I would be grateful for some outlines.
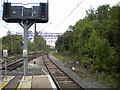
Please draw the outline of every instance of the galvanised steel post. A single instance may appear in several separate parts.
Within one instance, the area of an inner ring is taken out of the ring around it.
[[[36,57],[36,35],[37,37],[36,32],[37,32],[36,29],[36,24],[35,22],[35,26],[34,35],[34,60]]]
[[[24,27],[24,39],[23,50],[27,50],[28,53],[28,32],[27,25],[28,27],[27,22],[25,22],[23,23]],[[25,77],[28,72],[28,54],[26,58],[23,58],[24,64],[24,75]]]

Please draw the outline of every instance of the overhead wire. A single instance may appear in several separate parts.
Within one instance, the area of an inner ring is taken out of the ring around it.
[[[75,8],[66,16],[63,20],[56,28],[57,30],[63,23],[63,21],[64,23],[66,19],[78,8],[80,4],[83,4],[81,3],[85,0],[81,0]]]
[[[58,16],[61,12],[62,9],[63,11],[63,7],[60,6],[63,5],[64,7],[65,1],[66,0],[64,0],[59,4],[61,4],[58,8],[56,13],[58,13],[53,16],[54,17]],[[51,22],[53,22],[55,20],[56,22],[56,18],[54,18],[54,20],[53,18]]]
[[[53,18],[55,19],[52,19],[48,25],[44,27],[43,26],[42,32],[43,31],[47,32],[44,30],[43,29],[47,28],[51,23],[52,26],[52,22],[53,22],[57,19]],[[58,16],[61,10],[61,6],[60,7],[59,5],[57,12],[57,14],[52,17]],[[60,5],[64,5],[65,0],[64,2],[64,0],[60,3],[62,4]],[[49,7],[49,9],[50,9],[50,8]]]

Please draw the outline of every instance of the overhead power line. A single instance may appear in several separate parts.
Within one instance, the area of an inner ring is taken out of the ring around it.
[[[64,20],[58,25],[56,29],[60,27],[67,18],[78,8],[80,4],[83,4],[81,3],[85,0],[81,0],[75,8],[64,18],[66,19],[62,19]]]
[[[43,30],[48,27],[51,23],[52,22],[48,23],[45,27],[43,27],[42,31]]]

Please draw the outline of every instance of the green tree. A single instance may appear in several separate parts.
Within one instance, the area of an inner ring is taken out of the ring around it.
[[[64,53],[64,49],[65,50],[71,54],[68,55],[73,55],[74,57],[80,61],[83,66],[89,65],[98,70],[102,72],[110,73],[111,72],[116,75],[117,79],[118,80],[119,80],[120,72],[119,74],[120,66],[120,12],[120,7],[118,6],[109,7],[109,5],[105,5],[98,7],[96,11],[92,8],[86,11],[87,13],[85,18],[81,19],[73,26],[69,26],[69,30],[65,32],[62,36],[59,37],[56,43],[56,47],[58,51]]]
[[[22,52],[22,43],[23,39],[22,35],[20,35],[14,34],[13,36],[9,30],[8,33],[6,36],[2,37],[2,42],[3,46],[2,44],[3,49],[7,49],[8,51],[9,56],[10,55],[21,54]]]

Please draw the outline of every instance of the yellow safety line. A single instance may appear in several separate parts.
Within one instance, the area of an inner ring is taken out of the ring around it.
[[[0,90],[6,86],[10,81],[6,81],[1,87],[0,85]],[[11,81],[15,76],[10,77],[8,76],[10,79]]]
[[[20,90],[22,85],[24,82],[20,82],[16,90]],[[23,76],[21,80],[24,80],[24,76]],[[27,78],[30,76],[26,77]],[[32,79],[32,76],[31,77]]]
[[[21,84],[23,83],[20,83],[16,90],[20,90]]]
[[[20,90],[20,88],[22,84],[21,81],[16,90]],[[24,78],[24,76],[23,76],[21,80],[25,79]]]
[[[9,82],[10,81],[6,82],[0,87],[0,90],[6,86]]]

